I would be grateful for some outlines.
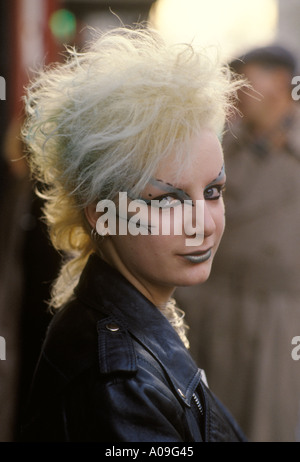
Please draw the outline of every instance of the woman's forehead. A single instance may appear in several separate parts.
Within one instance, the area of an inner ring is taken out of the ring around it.
[[[147,189],[163,191],[164,192],[173,192],[175,189],[180,195],[181,191],[184,195],[184,190],[188,188],[193,182],[203,183],[203,186],[212,185],[222,181],[226,178],[224,159],[219,159],[219,162],[207,169],[205,165],[201,168],[196,168],[192,169],[192,175],[185,171],[181,174],[172,174],[172,172],[166,172],[162,175],[151,178],[150,179],[147,185]]]
[[[198,181],[208,182],[212,182],[221,174],[221,170],[224,169],[224,161],[222,147],[217,135],[209,129],[206,129],[202,132],[197,134],[192,137],[184,152],[178,156],[176,152],[172,152],[159,163],[153,178],[162,180],[163,182],[172,184],[180,188],[192,182],[194,178]]]

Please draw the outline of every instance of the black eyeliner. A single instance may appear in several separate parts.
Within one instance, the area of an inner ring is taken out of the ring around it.
[[[186,192],[179,188],[177,188],[170,183],[166,183],[159,179],[157,179],[151,178],[149,182],[149,183],[158,188],[170,193],[170,195],[173,194],[171,193],[176,194],[176,198],[183,204],[185,200],[189,200],[193,203],[192,199]],[[161,195],[157,197],[166,197],[162,195]]]
[[[210,187],[215,186],[221,181],[222,181],[226,174],[225,171],[225,166],[224,163],[219,174],[213,181],[206,186],[204,191]]]

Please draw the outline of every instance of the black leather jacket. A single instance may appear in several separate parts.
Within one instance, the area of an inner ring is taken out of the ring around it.
[[[203,382],[201,373],[168,320],[139,292],[121,275],[95,255],[92,254],[83,272],[73,300],[55,315],[50,325],[36,371],[22,432],[22,441],[86,441],[109,442],[186,442],[209,441],[244,441],[245,437],[227,411]]]

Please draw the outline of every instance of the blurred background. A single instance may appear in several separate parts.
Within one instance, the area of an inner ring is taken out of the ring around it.
[[[64,44],[82,48],[91,35],[90,26],[104,30],[123,24],[130,25],[138,22],[147,21],[161,32],[169,42],[190,41],[205,45],[216,45],[225,62],[230,61],[254,47],[263,46],[277,42],[291,51],[298,66],[300,61],[300,0],[109,0],[0,0],[0,74],[6,82],[5,97],[0,100],[0,215],[2,224],[0,234],[0,335],[6,339],[6,360],[0,361],[0,441],[14,441],[18,436],[18,423],[34,367],[49,319],[46,301],[49,297],[49,288],[58,271],[60,257],[50,246],[41,216],[42,203],[36,198],[23,155],[23,147],[19,137],[23,116],[22,99],[24,88],[35,69],[42,65],[64,60]],[[274,440],[281,438],[280,432],[269,437]],[[251,434],[251,426],[246,422],[247,431]],[[195,356],[200,359],[194,347]],[[199,335],[198,331],[191,336]]]

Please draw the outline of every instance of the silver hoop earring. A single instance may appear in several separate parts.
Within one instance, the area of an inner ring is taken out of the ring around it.
[[[92,228],[90,233],[91,235],[92,240],[96,241],[94,242],[99,242],[99,240],[103,240],[105,236],[109,235],[109,233],[107,231],[103,230],[104,231],[100,234],[95,228]]]
[[[96,242],[99,240],[100,236],[95,228],[92,228],[90,233],[91,237],[92,240]]]

